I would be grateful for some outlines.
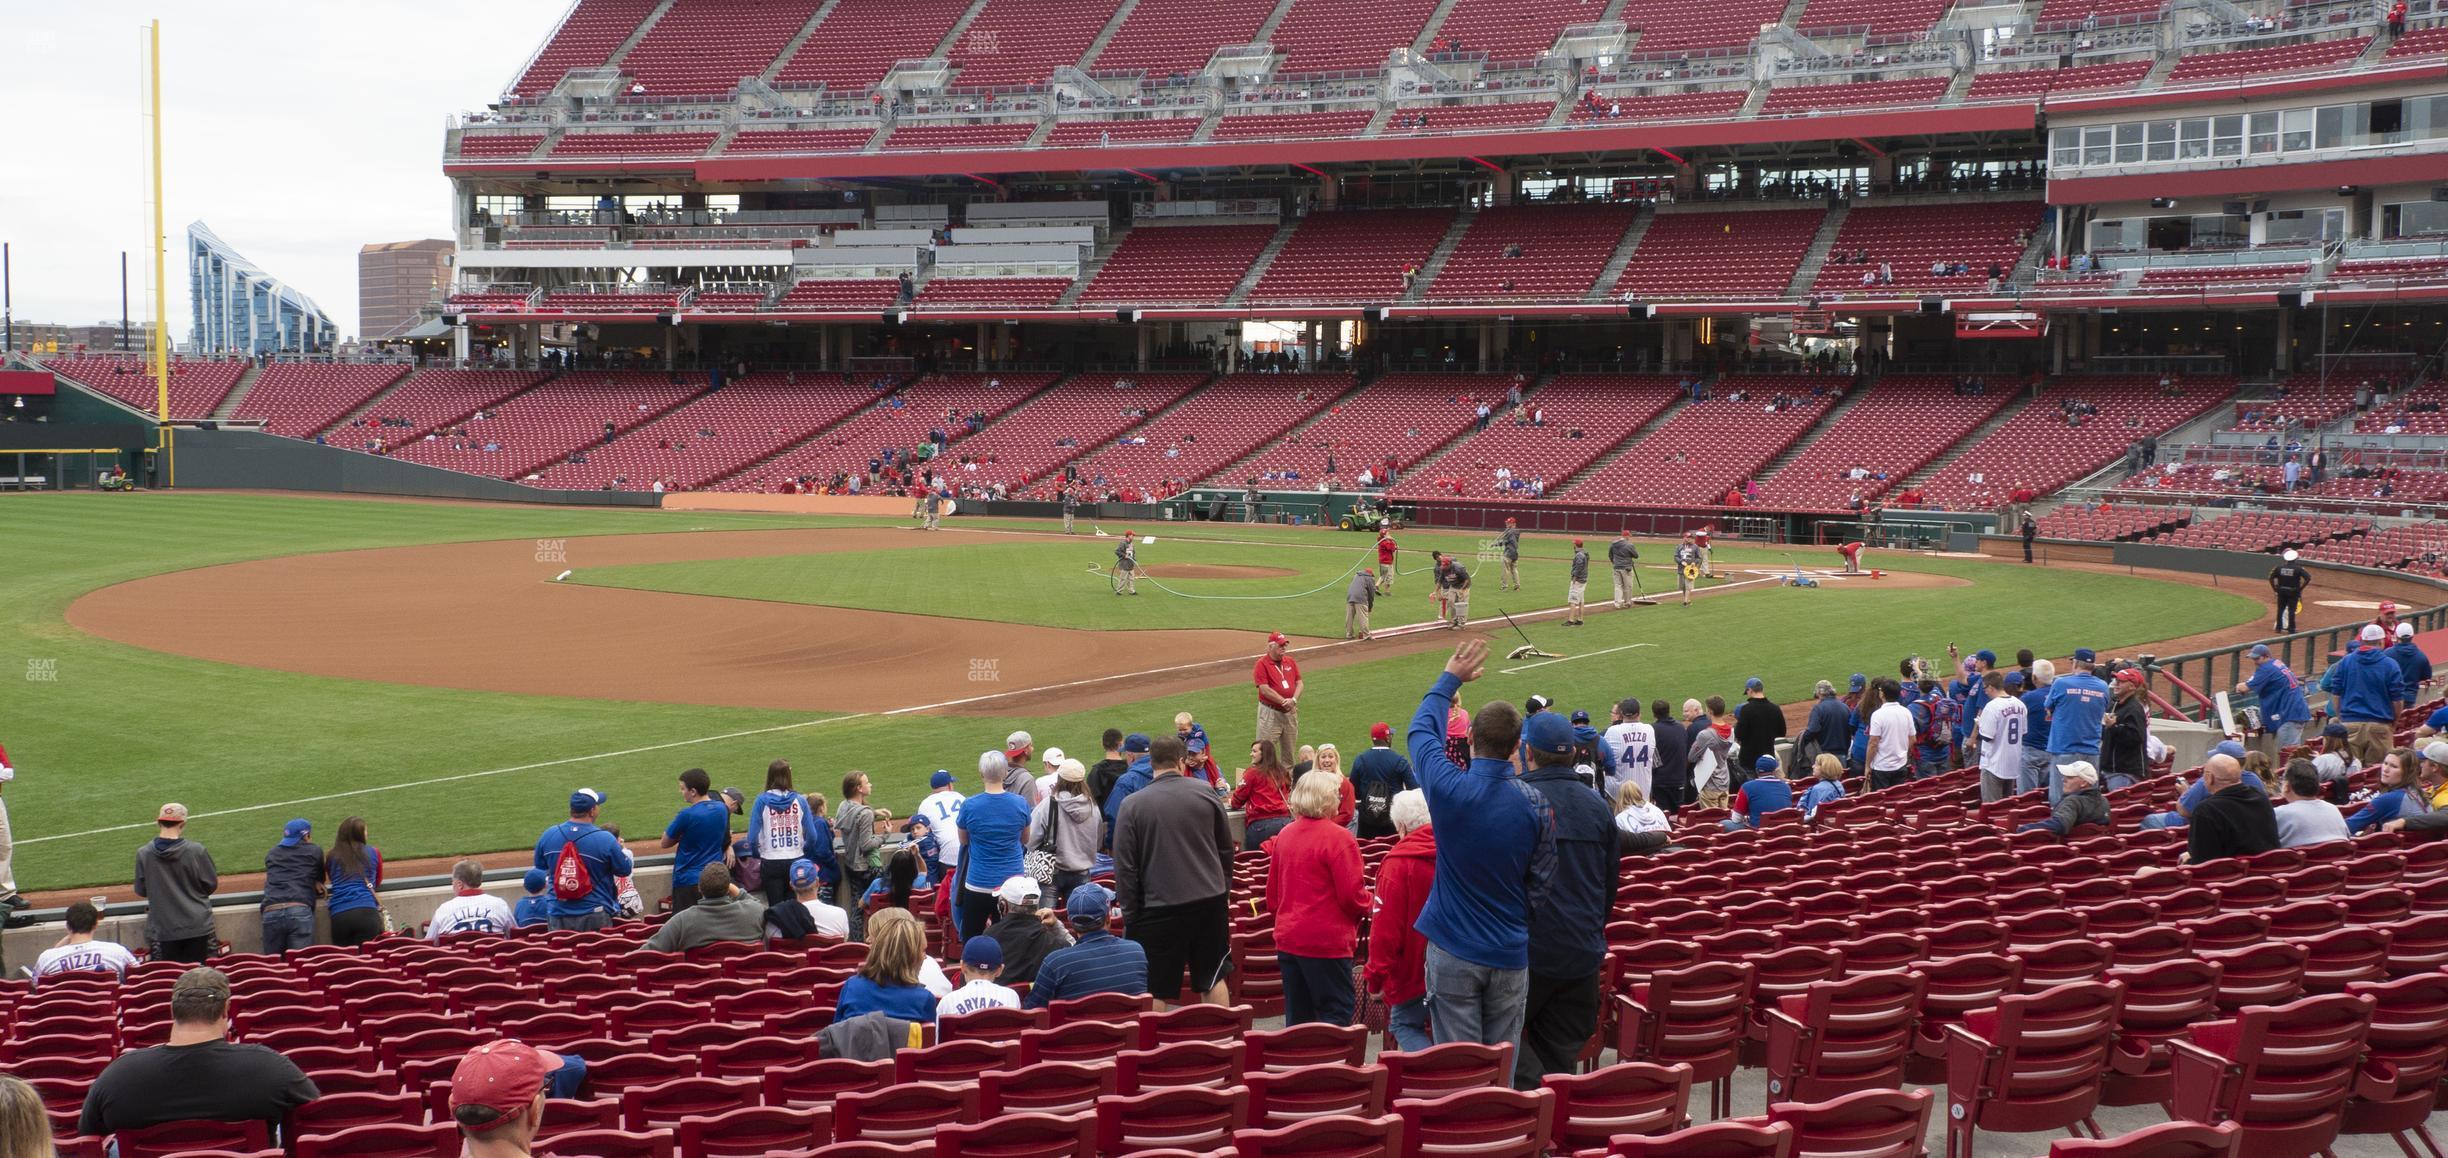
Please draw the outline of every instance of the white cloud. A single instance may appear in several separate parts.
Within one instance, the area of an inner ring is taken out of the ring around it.
[[[172,332],[184,339],[189,311],[181,248],[187,223],[200,219],[263,269],[295,285],[331,313],[345,335],[357,333],[356,252],[365,243],[449,236],[449,184],[440,172],[444,119],[495,98],[567,8],[567,0],[375,0],[297,4],[246,0],[142,5],[120,0],[82,0],[69,4],[10,3],[0,18],[0,37],[10,44],[9,67],[0,68],[0,106],[16,110],[19,129],[0,164],[0,238],[11,243],[16,318],[76,325],[119,317],[119,252],[129,251],[132,312],[144,317],[149,265],[142,46],[146,21],[161,17],[169,301]]]

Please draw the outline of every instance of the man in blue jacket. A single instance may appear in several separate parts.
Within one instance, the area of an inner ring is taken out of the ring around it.
[[[1440,839],[1430,895],[1414,926],[1426,941],[1425,980],[1435,1043],[1519,1044],[1526,1008],[1531,914],[1545,905],[1556,867],[1551,813],[1542,795],[1516,777],[1511,760],[1520,740],[1522,720],[1514,705],[1500,700],[1483,704],[1472,721],[1470,767],[1458,769],[1445,752],[1446,717],[1460,686],[1481,676],[1488,648],[1485,639],[1473,639],[1461,645],[1423,699],[1406,737],[1434,825],[1453,835]]]
[[[2051,730],[2047,714],[2047,695],[2055,677],[2054,663],[2048,660],[2036,660],[2031,664],[2026,689],[2019,694],[2026,710],[2026,725],[2024,737],[2024,761],[2017,785],[2018,793],[2040,790],[2047,786],[2053,761],[2048,749]]]
[[[2091,671],[2097,655],[2091,648],[2077,649],[2072,658],[2072,670],[2056,677],[2043,701],[2049,718],[2049,738],[2047,746],[2052,766],[2048,779],[2048,800],[2052,808],[2063,795],[2063,782],[2055,769],[2078,760],[2097,765],[2102,729],[2110,698],[2109,686]]]
[[[1606,800],[1580,778],[1575,766],[1576,752],[1590,743],[1577,734],[1588,729],[1559,726],[1554,711],[1534,714],[1525,726],[1522,747],[1533,767],[1521,780],[1538,794],[1551,827],[1555,866],[1552,885],[1530,911],[1529,971],[1521,1046],[1516,1052],[1513,1080],[1516,1089],[1537,1090],[1546,1073],[1576,1073],[1579,1052],[1595,1031],[1601,1009],[1600,981],[1606,953],[1605,929],[1620,875],[1617,828]]]
[[[574,791],[569,798],[569,821],[552,826],[542,833],[535,846],[534,867],[547,873],[547,911],[550,928],[589,931],[605,927],[620,914],[616,879],[634,874],[634,860],[619,838],[596,824],[600,807],[608,797],[591,787]],[[562,864],[565,847],[573,850],[568,867]],[[582,877],[585,891],[575,891]]]
[[[2411,710],[2419,701],[2425,687],[2433,677],[2432,666],[2426,655],[2415,643],[2413,624],[2402,621],[2396,625],[2394,643],[2386,652],[2389,658],[2400,666],[2401,674],[2397,703],[2399,711]]]
[[[2249,692],[2257,698],[2262,731],[2274,737],[2280,750],[2301,744],[2305,726],[2312,717],[2300,680],[2287,664],[2274,658],[2268,645],[2256,644],[2246,654],[2257,663],[2251,677],[2237,685],[2238,693]]]
[[[2376,623],[2364,625],[2359,635],[2360,646],[2324,671],[2319,687],[2336,699],[2335,717],[2347,726],[2349,752],[2364,766],[2377,765],[2385,756],[2392,742],[2395,697],[2404,675],[2398,665],[2384,653],[2387,631]]]
[[[1832,683],[1822,679],[1814,688],[1815,700],[1797,744],[1797,762],[1807,766],[1821,753],[1834,753],[1841,759],[1848,758],[1851,750],[1853,714],[1838,696]]]
[[[1124,739],[1121,752],[1128,763],[1125,772],[1118,778],[1101,805],[1104,819],[1102,849],[1110,853],[1115,825],[1122,805],[1131,794],[1148,785],[1153,777],[1150,753],[1152,741],[1145,734],[1133,732]]]

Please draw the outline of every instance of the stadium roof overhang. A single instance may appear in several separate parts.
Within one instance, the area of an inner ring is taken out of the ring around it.
[[[1706,150],[1756,150],[1807,144],[1855,145],[1861,141],[2030,133],[2038,124],[2035,104],[2022,102],[1948,108],[1839,112],[1811,116],[1611,125],[1427,137],[1412,136],[1134,146],[808,155],[713,156],[694,160],[600,162],[450,162],[444,168],[453,177],[549,180],[597,177],[691,179],[702,184],[944,177],[967,178],[1043,173],[1264,169],[1294,166],[1339,167],[1425,162],[1497,162],[1552,157],[1636,156],[1665,165]]]
[[[2448,158],[2434,152],[2298,163],[2169,170],[2088,177],[2055,176],[2048,182],[2047,199],[2051,204],[2088,204],[2161,198],[2231,198],[2253,194],[2411,183],[2436,183],[2448,174]]]

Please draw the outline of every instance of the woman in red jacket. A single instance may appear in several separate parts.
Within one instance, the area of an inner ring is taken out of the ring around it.
[[[1350,1024],[1355,1008],[1352,973],[1360,919],[1373,903],[1364,882],[1364,864],[1355,836],[1332,820],[1338,803],[1338,775],[1314,770],[1300,777],[1288,801],[1296,819],[1265,845],[1270,854],[1266,893],[1268,908],[1275,921],[1275,938],[1285,999],[1285,1025],[1316,1021],[1336,1025]]]
[[[1290,823],[1291,815],[1286,799],[1292,788],[1292,779],[1270,740],[1258,740],[1252,745],[1252,764],[1240,771],[1237,785],[1230,798],[1229,807],[1243,810],[1245,833],[1243,849],[1255,851]]]
[[[1434,1044],[1428,1028],[1424,972],[1426,940],[1414,927],[1434,879],[1435,842],[1424,794],[1410,788],[1393,796],[1389,817],[1402,837],[1379,865],[1365,978],[1368,992],[1388,1003],[1388,1029],[1398,1048],[1407,1051],[1423,1050]]]

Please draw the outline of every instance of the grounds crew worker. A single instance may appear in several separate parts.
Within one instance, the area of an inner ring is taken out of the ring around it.
[[[1375,595],[1375,580],[1373,574],[1363,567],[1355,571],[1347,593],[1346,638],[1364,640],[1370,638],[1370,616]]]
[[[1502,548],[1503,559],[1500,589],[1521,590],[1517,570],[1519,551],[1520,535],[1514,518],[1508,517],[1499,540]]]
[[[1585,622],[1583,609],[1590,559],[1582,539],[1577,538],[1572,541],[1574,549],[1570,565],[1567,602],[1567,618],[1562,622],[1566,625],[1580,626]]]
[[[2291,633],[2298,630],[2297,619],[2304,590],[2308,587],[2311,577],[2309,570],[2298,562],[2299,556],[2295,550],[2289,549],[2282,554],[2282,563],[2271,571],[2268,582],[2276,597],[2277,609],[2275,630],[2281,633]]]
[[[1397,546],[1390,529],[1390,519],[1379,523],[1379,536],[1376,544],[1378,564],[1376,590],[1390,595],[1396,572]]]
[[[1680,591],[1682,604],[1688,606],[1695,582],[1703,572],[1702,552],[1692,541],[1691,536],[1687,533],[1684,540],[1673,552],[1674,571]]]
[[[1639,556],[1626,528],[1619,530],[1618,536],[1609,546],[1608,550],[1614,585],[1614,605],[1620,609],[1629,606],[1633,597],[1634,585],[1633,571]]]
[[[1469,589],[1471,577],[1455,557],[1447,556],[1443,562],[1443,570],[1440,574],[1440,585],[1448,595],[1449,627],[1458,630],[1465,628],[1468,622]]]
[[[1115,550],[1115,594],[1135,595],[1136,562],[1135,557],[1135,532],[1126,530],[1121,542]]]

